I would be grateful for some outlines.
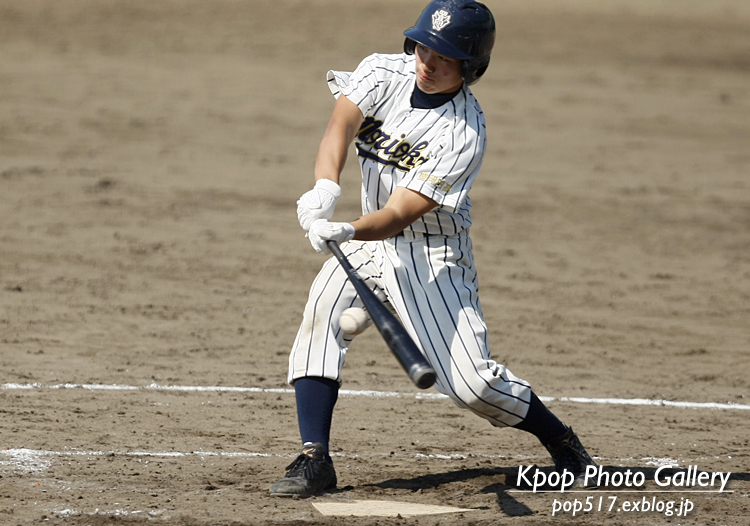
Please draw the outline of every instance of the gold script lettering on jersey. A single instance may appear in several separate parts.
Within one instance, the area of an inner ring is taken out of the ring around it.
[[[359,155],[384,165],[393,166],[400,170],[407,172],[429,160],[423,153],[429,146],[429,141],[422,141],[414,145],[404,140],[407,135],[401,134],[396,139],[382,129],[383,122],[368,115],[364,120],[357,134],[356,148]]]

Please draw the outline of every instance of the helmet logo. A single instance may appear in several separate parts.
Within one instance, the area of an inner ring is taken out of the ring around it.
[[[451,23],[451,16],[449,12],[445,10],[441,9],[434,12],[432,16],[432,28],[436,31],[440,31]]]

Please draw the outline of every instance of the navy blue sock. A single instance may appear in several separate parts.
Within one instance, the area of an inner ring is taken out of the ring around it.
[[[566,433],[567,428],[539,399],[533,392],[531,394],[530,405],[525,419],[514,427],[533,434],[544,444],[548,444],[552,440],[561,436]]]
[[[294,384],[300,433],[303,443],[312,442],[322,443],[327,453],[329,448],[330,429],[333,411],[338,395],[339,385],[337,381],[319,377],[306,377],[295,380]]]

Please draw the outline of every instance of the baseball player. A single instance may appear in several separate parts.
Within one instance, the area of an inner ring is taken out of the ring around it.
[[[514,427],[534,434],[548,450],[559,473],[566,469],[581,480],[587,465],[595,465],[574,433],[545,407],[528,384],[490,357],[487,330],[477,292],[477,276],[472,253],[469,191],[479,172],[486,149],[485,121],[482,110],[469,86],[481,78],[488,66],[495,37],[495,20],[486,5],[468,0],[434,0],[423,10],[415,25],[405,31],[404,54],[371,54],[352,72],[329,71],[327,78],[336,103],[319,148],[315,166],[315,186],[298,200],[298,218],[316,252],[328,254],[326,240],[336,240],[365,283],[394,310],[437,374],[436,389],[496,427]],[[270,491],[271,495],[305,497],[335,488],[338,480],[329,453],[329,432],[347,350],[353,336],[342,331],[338,320],[344,310],[363,305],[335,258],[329,258],[313,282],[300,328],[290,353],[288,379],[295,389],[302,451]],[[362,216],[350,222],[330,222],[341,191],[338,180],[353,142],[362,173]]]

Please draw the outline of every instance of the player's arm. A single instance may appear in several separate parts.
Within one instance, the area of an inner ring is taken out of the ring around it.
[[[360,127],[363,119],[360,109],[342,94],[337,100],[326,130],[320,144],[315,166],[315,176],[316,182],[314,188],[304,194],[297,202],[297,213],[300,226],[305,230],[309,229],[313,221],[320,219],[330,220],[333,215],[336,203],[341,194],[341,189],[338,185],[340,174],[344,167],[346,161],[348,149]]]
[[[350,223],[355,229],[354,239],[363,240],[377,240],[389,238],[397,234],[428,212],[437,207],[438,203],[426,196],[410,189],[398,187],[391,195],[384,208],[363,216]]]
[[[329,179],[337,183],[346,161],[348,150],[363,121],[363,116],[358,106],[341,94],[337,100],[327,127],[319,147],[315,165],[315,179]]]
[[[309,239],[314,249],[321,254],[330,253],[325,240],[334,240],[340,243],[351,239],[366,240],[375,240],[386,239],[395,235],[414,222],[426,213],[438,206],[437,202],[413,190],[402,187],[398,187],[391,195],[384,208],[363,216],[350,223],[338,222],[334,223],[321,219],[312,222],[308,235]]]

